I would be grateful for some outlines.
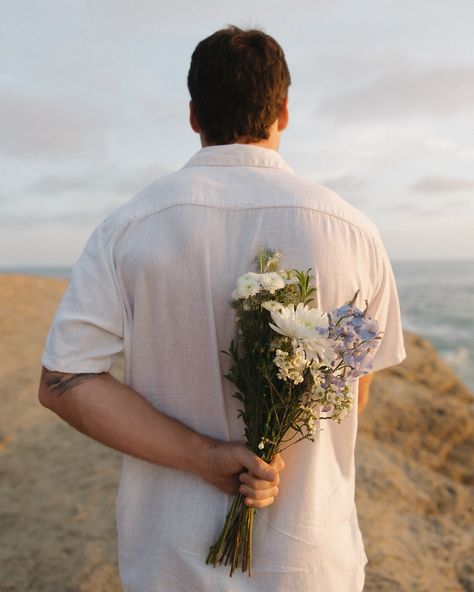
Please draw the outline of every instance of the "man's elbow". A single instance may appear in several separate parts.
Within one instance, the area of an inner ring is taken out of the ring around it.
[[[59,417],[80,431],[85,434],[81,412],[78,406],[78,397],[69,394],[64,396],[67,392],[72,390],[88,377],[95,377],[99,375],[95,374],[73,374],[50,370],[43,366],[38,393],[38,399],[41,405],[54,413]]]
[[[41,376],[38,394],[38,399],[41,405],[50,409],[61,415],[62,411],[74,407],[77,397],[63,396],[70,391],[76,394],[78,392],[84,394],[82,383],[92,379],[108,377],[111,380],[115,380],[107,373],[67,373],[53,370],[49,370],[43,366]]]
[[[44,392],[43,391],[41,383],[39,386],[38,393],[37,397],[40,404],[45,407],[49,407],[48,406],[47,398]]]
[[[43,366],[42,368],[40,381],[38,391],[38,400],[41,405],[47,408],[51,409],[52,403],[52,399],[51,394],[47,385],[44,380],[47,369]]]

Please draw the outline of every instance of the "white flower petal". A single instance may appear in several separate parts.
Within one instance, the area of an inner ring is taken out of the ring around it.
[[[299,303],[296,308],[292,305],[280,308],[282,310],[271,311],[272,320],[276,323],[271,327],[279,333],[292,338],[301,339],[312,339],[320,336],[317,329],[326,326],[320,309],[311,309],[302,303]],[[279,329],[274,329],[276,325]]]

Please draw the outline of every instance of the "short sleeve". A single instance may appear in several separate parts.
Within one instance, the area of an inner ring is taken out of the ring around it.
[[[41,360],[44,366],[50,370],[73,373],[81,373],[88,372],[97,373],[109,371],[123,347],[124,305],[118,287],[112,251],[110,244],[105,245],[101,225],[93,233],[87,243],[83,252],[73,268],[70,283],[61,301],[50,329]]]
[[[375,250],[375,263],[378,281],[374,294],[369,301],[368,314],[378,322],[380,330],[384,333],[372,361],[372,372],[398,364],[406,358],[401,320],[399,301],[393,271],[387,254],[382,242],[374,240]]]

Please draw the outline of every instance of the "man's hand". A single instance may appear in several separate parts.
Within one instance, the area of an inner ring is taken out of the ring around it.
[[[279,474],[284,468],[284,463],[280,454],[276,454],[269,465],[239,442],[228,443],[210,438],[205,438],[204,443],[207,469],[202,476],[206,480],[226,493],[235,494],[239,491],[246,496],[246,504],[256,508],[261,508],[271,505],[278,494]]]
[[[239,442],[225,442],[200,434],[177,420],[160,412],[151,406],[145,398],[129,387],[117,381],[109,373],[93,374],[89,373],[75,374],[56,372],[43,368],[39,392],[40,402],[82,433],[110,447],[147,461],[192,472],[227,493],[236,494],[239,487],[239,472],[243,488],[242,493],[247,497],[249,505],[260,508],[270,505],[278,494],[279,473],[283,468],[283,460],[277,454],[270,466]]]

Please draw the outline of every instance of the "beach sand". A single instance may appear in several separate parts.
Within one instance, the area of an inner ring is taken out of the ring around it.
[[[121,454],[89,439],[66,424],[37,402],[37,389],[41,365],[40,358],[49,325],[67,281],[7,274],[0,276],[0,303],[3,313],[0,319],[0,394],[1,400],[0,443],[0,592],[117,592],[121,589],[117,571],[114,508],[120,470]],[[357,453],[357,499],[360,523],[369,559],[365,591],[474,592],[473,529],[473,506],[474,410],[472,397],[428,343],[415,335],[406,334],[408,359],[401,365],[380,373],[374,382],[370,402],[361,419]],[[120,366],[114,373],[118,378],[121,374]]]

